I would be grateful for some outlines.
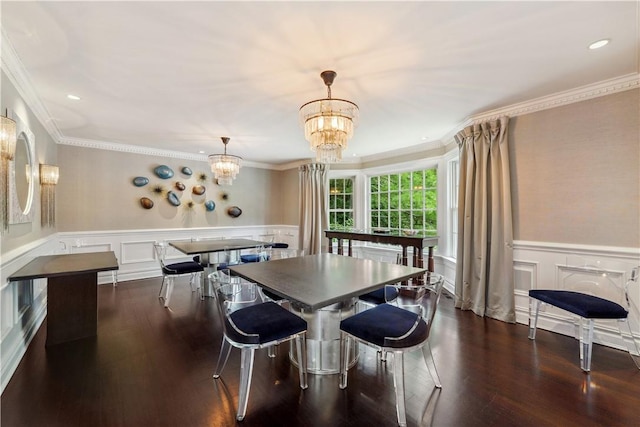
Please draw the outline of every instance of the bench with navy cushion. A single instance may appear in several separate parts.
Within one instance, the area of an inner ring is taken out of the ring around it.
[[[529,296],[577,315],[585,318],[606,319],[615,319],[626,318],[628,315],[628,311],[618,304],[609,300],[594,296],[578,292],[558,290],[529,290]]]
[[[626,307],[620,304],[625,304],[625,296],[628,302],[628,285],[638,281],[638,267],[632,270],[626,285],[612,279],[607,270],[602,270],[597,262],[593,265],[589,265],[583,260],[578,260],[579,264],[573,265],[567,263],[571,271],[563,280],[564,289],[531,289],[528,294],[530,298],[529,317],[529,339],[535,340],[540,307],[544,303],[571,313],[580,317],[580,366],[583,371],[589,372],[591,367],[594,327],[595,320],[609,319],[618,321],[618,326],[622,339],[626,344],[632,359],[640,369],[640,347],[637,342],[628,320],[630,316],[628,303]],[[617,302],[594,295],[591,292],[597,292],[601,295],[613,296],[619,295],[623,297]],[[578,292],[582,287],[585,292]]]

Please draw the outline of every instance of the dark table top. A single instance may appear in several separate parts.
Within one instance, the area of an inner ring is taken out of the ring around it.
[[[397,244],[395,245],[418,247],[432,247],[438,245],[438,236],[430,236],[419,234],[410,236],[398,231],[382,231],[378,232],[370,231],[359,231],[355,230],[351,231],[326,230],[325,234],[327,238],[337,238],[353,240],[366,241],[376,243]]]
[[[169,242],[169,244],[187,255],[193,255],[205,253],[218,252],[226,250],[237,250],[253,248],[260,246],[272,246],[273,243],[258,241],[247,239],[224,239],[222,240],[183,241],[179,241]]]
[[[117,270],[119,268],[117,260],[113,251],[101,252],[53,255],[37,257],[33,260],[11,275],[8,279],[10,281],[16,281],[61,276],[66,276],[76,274],[83,274],[101,271]]]
[[[239,265],[230,267],[236,274],[296,303],[314,310],[375,290],[387,284],[391,284],[425,274],[427,270],[423,269],[332,254],[312,255]]]

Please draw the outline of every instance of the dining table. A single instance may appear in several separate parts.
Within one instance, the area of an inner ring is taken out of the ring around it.
[[[270,247],[274,243],[242,238],[235,239],[208,239],[188,241],[170,241],[169,245],[175,248],[184,254],[193,256],[197,255],[200,257],[199,261],[205,270],[201,280],[201,295],[204,297],[214,297],[214,293],[210,286],[207,278],[209,274],[217,269],[222,263],[229,264],[230,260],[220,261],[216,254],[222,252],[229,252],[234,253],[232,262],[240,263],[240,256],[239,254],[241,250],[262,247]]]
[[[308,324],[307,337],[307,371],[314,374],[334,374],[340,372],[340,334],[339,325],[341,320],[354,314],[358,296],[391,284],[397,283],[424,275],[427,271],[426,269],[326,253],[231,266],[228,268],[232,273],[257,284],[267,290],[289,301],[291,310],[306,320]],[[357,344],[350,351],[351,358],[348,364],[353,365],[357,362],[358,354]],[[292,362],[297,363],[295,352],[289,352]]]

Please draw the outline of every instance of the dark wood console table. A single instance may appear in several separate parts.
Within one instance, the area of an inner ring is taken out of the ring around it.
[[[119,268],[114,252],[96,252],[45,256],[37,257],[9,277],[8,281],[21,281],[42,278],[48,278],[47,291],[47,346],[97,335],[97,275],[99,271],[111,271]]]
[[[343,255],[343,240],[348,240],[348,255],[352,256],[352,240],[397,245],[402,246],[402,265],[408,265],[408,247],[413,247],[413,266],[419,268],[423,268],[423,248],[428,248],[428,272],[434,272],[433,248],[438,244],[438,236],[420,236],[422,235],[408,236],[400,232],[374,233],[351,231],[334,231],[326,230],[325,234],[329,241],[329,254],[333,251],[331,242],[334,237],[338,240],[338,254]]]

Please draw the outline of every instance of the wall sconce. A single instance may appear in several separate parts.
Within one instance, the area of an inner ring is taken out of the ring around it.
[[[8,229],[9,205],[9,162],[14,159],[17,137],[17,126],[15,121],[8,118],[8,111],[5,116],[0,116],[0,154],[1,160],[0,183],[0,188],[2,191],[2,195],[0,198],[0,220],[1,224],[0,233],[2,233]]]
[[[55,186],[57,185],[59,177],[59,167],[51,165],[40,164],[39,170],[40,174],[41,194],[41,226],[55,227]]]

